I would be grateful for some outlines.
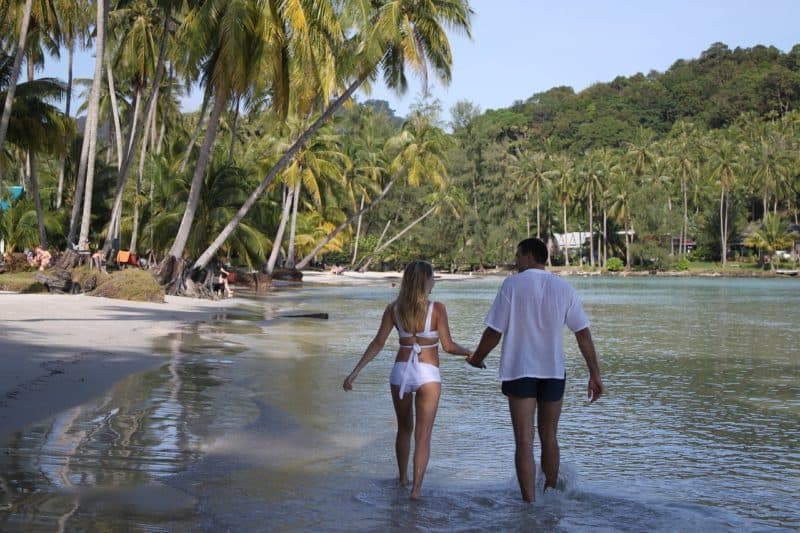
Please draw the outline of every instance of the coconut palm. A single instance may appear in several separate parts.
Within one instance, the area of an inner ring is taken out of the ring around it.
[[[557,180],[556,185],[558,200],[562,208],[563,224],[563,230],[565,237],[568,233],[567,218],[567,208],[574,195],[574,173],[575,169],[573,161],[566,153],[553,157],[553,172]],[[566,267],[570,265],[569,258],[569,253],[565,246],[564,254]]]
[[[610,189],[610,203],[608,214],[618,222],[622,224],[625,234],[626,258],[626,270],[631,270],[632,262],[631,246],[633,238],[632,216],[631,205],[632,201],[631,198],[634,186],[634,182],[632,174],[626,172],[622,172],[617,175],[615,180]]]
[[[413,113],[405,123],[401,132],[387,141],[386,151],[395,155],[389,168],[392,176],[379,195],[367,206],[360,209],[341,224],[297,264],[297,268],[301,269],[311,261],[327,242],[351,223],[354,219],[372,208],[384,199],[395,183],[402,177],[410,187],[418,187],[422,184],[429,184],[440,189],[445,186],[447,175],[444,159],[446,151],[453,141],[442,130],[431,123],[430,118],[420,113]]]
[[[388,85],[401,91],[406,89],[405,65],[409,65],[427,81],[428,72],[433,72],[445,83],[449,82],[451,75],[452,56],[444,25],[469,35],[471,10],[466,0],[430,0],[426,3],[413,0],[386,0],[374,3],[356,2],[346,4],[348,18],[354,21],[356,30],[341,55],[352,60],[353,67],[349,72],[350,83],[346,88],[295,142],[277,162],[222,232],[196,262],[196,266],[201,267],[208,263],[233,229],[262,195],[270,183],[289,163],[297,152],[367,80],[375,76],[377,68],[381,67]]]
[[[743,149],[742,145],[736,143],[726,137],[718,136],[710,149],[710,159],[709,163],[711,176],[717,180],[719,187],[719,210],[722,268],[727,267],[727,244],[729,221],[730,193],[741,174],[742,163],[739,156]]]
[[[512,166],[512,173],[518,180],[519,185],[525,190],[526,196],[526,207],[528,204],[528,194],[533,193],[536,205],[536,234],[537,238],[541,238],[541,228],[540,209],[542,189],[551,186],[551,178],[555,177],[554,172],[547,170],[548,157],[545,152],[538,151],[532,153],[527,150],[517,150],[514,163]],[[531,234],[530,227],[530,223],[528,220],[527,227],[527,235],[529,238]]]
[[[334,58],[332,46],[343,38],[343,33],[329,4],[319,3],[308,5],[300,1],[252,3],[241,0],[208,0],[200,9],[197,45],[191,49],[204,65],[204,85],[213,87],[213,105],[203,146],[200,151],[184,216],[170,252],[172,258],[181,257],[193,222],[203,176],[210,156],[221,114],[231,97],[245,94],[264,79],[262,69],[268,69],[268,86],[272,95],[273,107],[279,114],[285,115],[289,106],[287,73],[293,69],[303,71],[308,67],[287,67],[295,57],[300,62],[313,58],[317,69],[311,79],[317,80],[319,88],[328,88],[331,69],[328,65]],[[198,268],[204,267],[224,241],[223,238],[217,245],[194,264]],[[296,97],[293,103],[297,110],[307,109],[308,102]],[[286,160],[281,171],[295,154],[296,150]]]
[[[21,63],[23,58],[32,9],[33,0],[26,0],[21,14],[18,32],[19,36],[11,72],[7,86],[4,104],[2,112],[0,116],[0,152],[4,149],[7,133],[9,126],[16,89],[17,83],[21,69]],[[2,186],[2,176],[0,176],[0,186]]]
[[[775,263],[773,255],[777,250],[791,248],[794,244],[796,236],[794,233],[788,231],[786,223],[778,216],[772,213],[766,213],[760,228],[750,234],[745,238],[744,243],[748,246],[755,248],[761,252],[765,252],[770,258],[770,266],[771,270],[775,271]]]

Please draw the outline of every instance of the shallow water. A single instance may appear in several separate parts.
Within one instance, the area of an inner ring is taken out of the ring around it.
[[[568,383],[560,430],[562,465],[558,491],[539,494],[535,505],[521,504],[513,468],[513,443],[506,405],[496,380],[497,353],[489,357],[487,371],[473,370],[456,357],[442,355],[443,393],[433,438],[432,453],[420,504],[409,502],[407,489],[397,488],[393,446],[395,425],[387,383],[396,339],[362,372],[351,394],[341,391],[341,383],[376,330],[383,307],[397,291],[388,282],[371,286],[287,288],[261,299],[242,299],[242,307],[159,341],[153,350],[170,356],[162,368],[128,378],[100,398],[32,426],[0,443],[0,529],[177,531],[200,530],[449,531],[453,530],[654,531],[694,530],[727,531],[797,530],[800,526],[800,393],[797,338],[800,285],[796,280],[572,278],[593,321],[592,330],[600,355],[608,395],[592,406],[585,401],[586,370],[573,341],[568,339]],[[433,297],[446,302],[455,339],[474,347],[500,279],[437,283]],[[286,313],[329,312],[329,320],[279,317]]]

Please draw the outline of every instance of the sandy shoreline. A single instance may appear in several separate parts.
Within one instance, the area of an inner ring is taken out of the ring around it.
[[[133,373],[157,366],[166,359],[153,351],[154,341],[190,323],[211,319],[219,310],[236,304],[236,299],[216,301],[171,297],[163,304],[133,302],[86,296],[1,293],[0,299],[0,436],[19,430],[32,423],[84,402],[104,392],[119,380]]]

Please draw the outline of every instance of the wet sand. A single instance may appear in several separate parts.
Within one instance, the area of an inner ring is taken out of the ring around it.
[[[107,390],[118,381],[129,375],[156,367],[165,361],[165,355],[154,351],[154,341],[190,324],[211,319],[221,311],[241,303],[241,297],[216,301],[168,296],[163,304],[128,301],[79,295],[60,295],[0,293],[0,436],[20,430],[33,423],[85,402]],[[387,283],[400,284],[401,272],[345,272],[339,275],[323,272],[306,271],[303,278],[305,283],[340,285]],[[470,275],[437,274],[436,279],[473,279]]]
[[[120,379],[163,363],[165,357],[153,351],[154,341],[188,324],[210,319],[221,310],[236,304],[236,299],[213,301],[168,296],[163,304],[126,301],[80,295],[53,295],[0,293],[0,436],[19,430],[37,421],[84,402],[104,392]]]

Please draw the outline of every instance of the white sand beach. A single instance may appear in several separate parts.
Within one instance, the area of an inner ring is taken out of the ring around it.
[[[154,340],[178,329],[185,324],[210,319],[222,309],[235,304],[235,299],[215,301],[173,297],[168,296],[163,304],[135,302],[79,295],[59,295],[2,293],[0,299],[0,435],[14,431],[99,395],[125,376],[156,366],[165,359],[151,350]]]
[[[84,402],[102,393],[128,375],[158,366],[167,359],[153,350],[154,341],[180,329],[184,325],[212,319],[221,310],[241,303],[241,299],[235,298],[215,301],[168,296],[163,304],[136,302],[80,295],[63,295],[0,293],[0,419],[0,435],[21,429],[32,423]],[[304,271],[304,283],[348,286],[355,284],[400,283],[402,272],[344,272],[338,275],[328,272]],[[459,280],[479,279],[479,275],[436,273],[436,279]]]

